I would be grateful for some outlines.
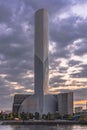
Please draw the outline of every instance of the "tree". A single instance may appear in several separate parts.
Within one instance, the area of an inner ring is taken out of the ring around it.
[[[61,119],[61,114],[60,116],[59,112],[55,112],[57,113],[54,113],[54,119]]]
[[[21,119],[21,113],[18,113],[18,118]]]
[[[13,113],[10,113],[9,115],[9,119],[12,120],[14,119]]]
[[[30,119],[33,119],[34,116],[33,113],[28,114],[30,115]]]
[[[48,120],[52,119],[51,118],[51,114],[52,113],[48,112],[47,117]]]
[[[0,113],[0,120],[3,120],[3,115],[4,114]]]
[[[25,117],[25,113],[23,112],[22,111],[21,116],[24,123]]]
[[[35,119],[39,120],[40,116],[41,115],[37,112],[35,112]]]
[[[30,113],[28,111],[26,114],[26,119],[29,120],[30,118]]]
[[[45,114],[43,114],[42,117],[42,119],[46,120],[47,119],[47,115]]]
[[[67,114],[63,116],[63,119],[70,120],[73,118],[73,115]]]

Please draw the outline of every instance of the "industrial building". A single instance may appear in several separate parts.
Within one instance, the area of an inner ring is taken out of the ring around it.
[[[58,111],[61,115],[72,114],[73,112],[73,92],[68,92],[70,93],[64,93],[58,94]]]
[[[31,95],[21,94],[17,94],[14,96],[13,107],[13,111],[14,113],[18,113],[20,107],[23,101],[29,96]]]
[[[17,95],[17,96],[14,97],[13,110],[13,112],[18,112],[16,113],[25,112],[29,112],[33,113],[38,112],[41,114],[47,114],[48,112],[52,113],[56,113],[55,112],[60,110],[61,107],[63,111],[63,106],[60,102],[59,98],[61,98],[60,96],[56,95],[54,95],[48,94],[48,80],[49,76],[48,61],[48,13],[45,9],[41,9],[37,11],[36,10],[35,17],[35,39],[34,44],[35,42],[34,50],[35,48],[34,55],[34,73],[35,87],[35,91],[34,95],[28,95],[23,97],[23,98]],[[73,99],[72,101],[73,94],[69,94],[66,102],[68,106],[66,111],[64,114],[67,112],[68,114],[72,114],[73,108],[72,103],[73,105]],[[18,97],[22,98],[20,101],[16,98],[20,98]],[[61,105],[60,107],[58,106]],[[59,110],[58,109],[59,107]]]

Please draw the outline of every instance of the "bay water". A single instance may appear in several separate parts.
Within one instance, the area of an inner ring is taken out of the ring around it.
[[[87,126],[85,125],[57,125],[53,126],[45,125],[11,125],[13,126],[9,125],[0,125],[0,130],[87,130]]]

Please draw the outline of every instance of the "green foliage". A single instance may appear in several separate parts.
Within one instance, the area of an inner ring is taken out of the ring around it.
[[[3,120],[3,115],[4,114],[0,113],[0,120]]]
[[[38,112],[35,112],[35,119],[39,120],[40,116]]]
[[[28,111],[26,114],[26,119],[29,120],[30,118],[30,113]]]
[[[57,112],[55,113],[54,114],[54,119],[62,119],[61,115]]]
[[[48,120],[52,119],[51,118],[51,114],[52,113],[48,112],[47,117]]]
[[[87,123],[87,116],[85,115],[81,115],[78,120],[79,122],[83,122]]]
[[[18,117],[21,121],[22,117],[21,119],[21,113],[18,113]]]
[[[28,114],[30,115],[30,119],[33,119],[34,115],[32,113]]]
[[[42,117],[42,119],[46,120],[47,119],[47,115],[45,114],[43,114]]]
[[[14,119],[14,117],[13,113],[10,113],[9,115],[9,119],[12,120]]]
[[[73,115],[67,114],[63,116],[63,119],[70,120],[73,118]]]
[[[26,120],[33,119],[39,120],[41,115],[37,112],[35,112],[34,116],[33,113],[28,113],[30,112],[24,113],[25,112],[19,113],[11,113],[7,114],[2,112],[0,114],[0,120],[13,120],[17,118],[20,120],[24,120],[22,121]],[[61,116],[58,112],[51,114],[53,113],[48,112],[48,114],[43,114],[42,117],[43,120],[49,120],[62,119],[72,120],[73,119],[73,115],[68,115],[68,114],[63,116],[63,119]],[[87,120],[87,118],[82,118],[81,116],[80,120]]]

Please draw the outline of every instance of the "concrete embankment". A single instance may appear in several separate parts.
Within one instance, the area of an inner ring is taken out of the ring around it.
[[[28,120],[22,121],[23,120],[20,121],[10,120],[6,120],[4,121],[0,121],[0,124],[3,125],[55,125],[59,124],[66,125],[71,125],[75,124],[79,125],[79,124],[83,125],[87,125],[87,123],[83,122],[72,121],[62,120],[37,120],[29,121],[31,120],[27,121]]]

